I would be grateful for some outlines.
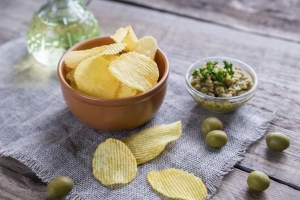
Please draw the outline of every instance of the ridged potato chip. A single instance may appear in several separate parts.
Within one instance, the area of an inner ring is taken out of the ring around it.
[[[106,46],[106,45],[98,47],[97,47],[90,49],[84,50],[72,51],[67,54],[64,62],[69,68],[73,68],[77,67],[78,64],[84,60],[88,58],[99,54],[105,50]]]
[[[128,32],[128,28],[126,27],[122,27],[118,29],[117,29],[114,35],[110,36],[110,38],[112,38],[115,42],[119,43],[123,42],[122,41],[126,36]]]
[[[125,51],[130,51],[135,44],[138,40],[138,39],[135,34],[131,26],[125,26],[127,27],[122,27],[117,30],[114,35],[110,36],[114,41],[118,43],[122,43],[126,44]]]
[[[126,85],[120,82],[119,87],[116,92],[115,94],[115,98],[123,98],[133,96],[137,94],[137,90]]]
[[[108,61],[110,63],[114,60],[116,60],[118,58],[119,54],[114,54],[116,55],[101,55],[101,57],[102,57]]]
[[[154,190],[170,198],[180,199],[187,200],[204,200],[207,194],[207,189],[205,185],[201,179],[188,172],[178,169],[170,168],[165,170],[157,171],[152,171],[148,173],[147,177],[148,181]]]
[[[123,139],[122,140],[128,147],[136,158],[137,164],[142,164],[155,158],[164,150],[166,145],[171,142],[176,140],[180,137],[181,133],[181,121],[179,121],[169,124],[157,125],[147,129]]]
[[[70,81],[70,82],[75,81],[74,77],[75,69],[74,67],[73,69],[69,71],[66,75],[66,79]]]
[[[112,43],[114,44],[99,46],[101,47],[96,47],[91,49],[74,51],[69,52],[66,56],[65,60],[65,64],[70,68],[76,68],[79,63],[88,58],[98,55],[110,55],[117,54],[121,52],[125,49],[126,44],[120,43]]]
[[[101,55],[112,55],[117,54],[121,52],[125,49],[126,44],[120,43],[112,43],[114,44],[106,45],[105,44],[105,49],[99,54]]]
[[[135,44],[138,40],[138,39],[135,34],[131,26],[127,26],[126,28],[128,29],[128,32],[124,39],[123,38],[122,43],[125,43],[126,44],[125,51],[130,51]]]
[[[155,38],[151,36],[146,36],[142,38],[132,47],[131,51],[134,52],[139,53],[145,55],[149,57],[153,60],[154,60],[157,49],[157,43]]]
[[[70,84],[71,87],[76,90],[77,89],[77,85],[76,85],[74,76],[75,70],[77,68],[74,68],[66,74],[66,79],[69,80]]]
[[[155,61],[148,57],[134,52],[129,52],[123,54],[109,64],[109,70],[113,76],[114,76],[121,82],[131,87],[144,92],[153,87],[158,82],[159,73],[157,65]]]
[[[133,155],[127,146],[119,140],[110,138],[104,142],[99,145],[94,154],[93,161],[92,159],[93,173],[94,177],[98,180],[104,185],[108,186],[118,184],[123,184],[131,182],[135,178],[137,171],[137,166],[136,161]]]
[[[87,59],[81,62],[76,68],[74,74],[75,82],[79,91],[85,94],[90,95],[95,97],[106,98],[113,98],[117,89],[119,85],[119,81],[108,71],[108,67],[109,63],[106,59],[100,56],[96,56]]]

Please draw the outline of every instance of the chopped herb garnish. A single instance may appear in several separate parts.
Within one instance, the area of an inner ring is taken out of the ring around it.
[[[213,80],[215,80],[223,84],[226,79],[228,75],[229,76],[232,78],[234,74],[233,67],[232,63],[230,63],[227,61],[223,61],[224,65],[224,68],[216,68],[216,65],[219,63],[216,61],[209,61],[206,63],[206,67],[202,67],[198,68],[193,71],[192,76],[196,76],[200,75],[206,80],[208,76],[211,76]]]
[[[223,61],[224,65],[224,68],[231,77],[233,77],[234,73],[233,68],[232,70],[233,64],[232,63],[228,63],[228,61]]]

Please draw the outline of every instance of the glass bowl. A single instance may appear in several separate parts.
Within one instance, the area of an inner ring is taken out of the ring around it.
[[[189,93],[198,104],[206,110],[218,113],[228,113],[233,111],[237,109],[253,97],[257,87],[258,81],[257,76],[254,70],[250,66],[243,62],[239,60],[231,58],[225,57],[209,57],[200,60],[192,64],[189,68],[185,76],[186,88]],[[207,95],[196,90],[191,84],[192,73],[195,69],[205,65],[207,61],[217,61],[221,63],[225,60],[231,62],[234,66],[238,67],[247,75],[252,79],[253,83],[253,87],[248,91],[238,96],[227,98],[219,97],[215,97]]]

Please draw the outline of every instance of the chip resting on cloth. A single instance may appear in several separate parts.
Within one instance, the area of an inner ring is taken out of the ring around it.
[[[134,52],[129,52],[121,55],[115,60],[110,63],[108,68],[112,75],[121,82],[127,85],[140,91],[144,92],[148,90],[157,84],[159,73],[157,65],[155,61],[148,57]]]
[[[93,173],[94,177],[98,180],[104,185],[108,186],[118,184],[123,184],[131,182],[135,178],[137,171],[137,164],[135,158],[127,146],[119,140],[110,138],[104,142],[99,145],[94,154],[93,161],[92,159]]]
[[[153,189],[162,194],[170,198],[188,200],[204,200],[207,194],[207,189],[205,185],[200,178],[197,177],[190,173],[182,170],[171,168],[166,169],[159,171],[152,171],[148,173],[147,177],[148,181]]]
[[[135,157],[137,162],[137,164],[141,164],[151,160],[158,156],[165,148],[166,145],[171,142],[176,140],[180,137],[181,133],[181,121],[179,121],[169,124],[157,125],[150,128],[144,130],[138,133],[134,134],[129,137],[122,139],[122,140],[129,148]]]

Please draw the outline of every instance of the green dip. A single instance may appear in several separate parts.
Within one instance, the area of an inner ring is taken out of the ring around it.
[[[233,67],[231,63],[224,61],[224,66],[218,65],[218,62],[207,62],[207,64],[195,70],[192,75],[191,84],[195,89],[204,94],[215,97],[228,98],[240,95],[248,91],[253,87],[253,83],[250,77],[244,73],[241,69],[235,66]]]

